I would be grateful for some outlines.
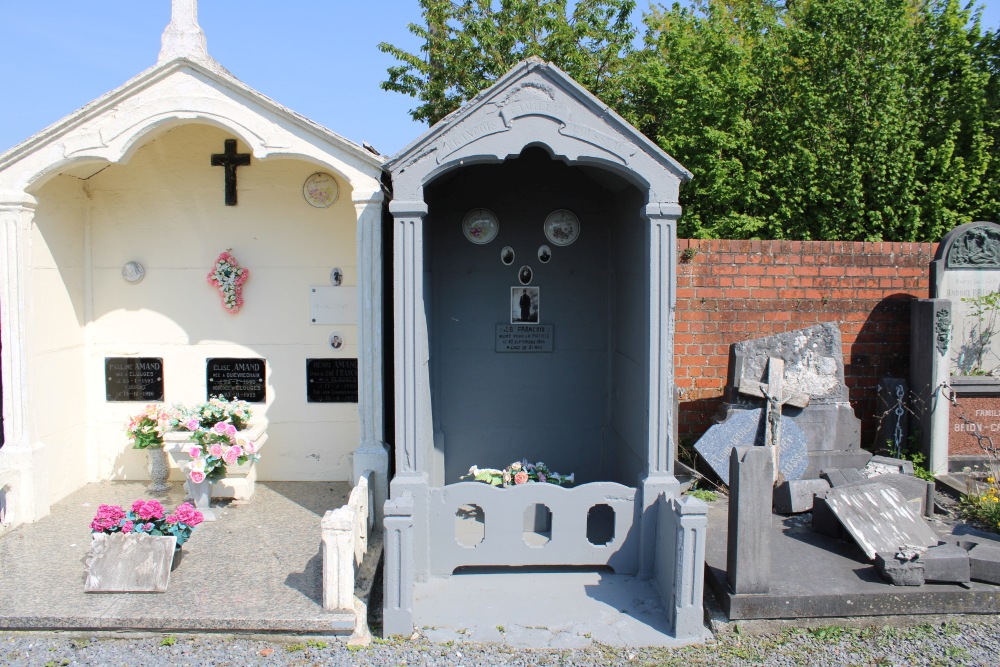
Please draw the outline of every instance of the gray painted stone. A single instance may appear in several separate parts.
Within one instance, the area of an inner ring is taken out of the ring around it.
[[[925,582],[924,563],[917,559],[899,559],[895,553],[889,554],[877,553],[875,559],[875,569],[881,577],[893,585],[898,586],[922,586]]]
[[[919,515],[930,516],[934,509],[935,489],[934,483],[929,481],[908,475],[898,474],[884,474],[869,478],[864,478],[843,484],[833,485],[839,488],[849,488],[860,487],[868,485],[879,484],[891,487],[897,490],[904,499],[912,504]],[[847,472],[849,471],[828,471],[832,473]]]
[[[168,586],[176,544],[176,537],[155,537],[144,534],[111,534],[97,533],[92,536],[91,548],[87,558],[85,592],[92,593],[127,592],[165,592]]]
[[[708,505],[696,498],[689,496],[668,501],[662,496],[656,507],[658,524],[657,531],[656,567],[654,577],[676,639],[701,637],[704,632],[704,611],[702,605]]]
[[[969,553],[966,549],[954,544],[942,544],[931,547],[918,558],[924,565],[924,574],[926,581],[948,582],[957,583],[969,582],[971,573]]]
[[[730,589],[737,594],[766,593],[769,588],[771,556],[770,551],[771,500],[773,480],[773,462],[767,449],[762,447],[751,447],[741,454],[737,449],[732,451],[730,464],[731,470],[728,527],[727,577]]]
[[[878,483],[831,489],[825,500],[840,522],[870,560],[879,552],[893,553],[903,546],[932,546],[938,544],[938,537],[932,528],[914,511],[894,488]]]
[[[712,426],[694,445],[696,450],[724,483],[729,484],[730,472],[730,458],[732,450],[754,447],[764,448],[763,435],[764,431],[763,416],[763,408],[736,411],[725,422]],[[808,462],[805,436],[795,423],[782,415],[781,437],[782,445],[779,455],[779,470],[786,480],[799,479],[805,471]]]
[[[948,443],[950,419],[950,405],[941,389],[944,384],[951,381],[948,351],[951,344],[952,332],[952,302],[947,299],[936,298],[932,299],[918,299],[911,304],[909,382],[913,395],[913,427],[920,439],[920,451],[926,455],[928,469],[936,474],[948,472]]]
[[[812,511],[815,497],[823,498],[831,487],[829,482],[824,479],[799,479],[786,481],[774,488],[773,496],[773,507],[775,512],[783,514],[791,514]]]
[[[1000,546],[993,546],[974,542],[968,549],[971,579],[992,584],[1000,585]]]

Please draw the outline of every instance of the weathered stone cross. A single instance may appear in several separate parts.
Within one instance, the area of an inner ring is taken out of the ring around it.
[[[810,398],[808,394],[787,392],[783,390],[784,361],[780,358],[768,357],[767,385],[754,381],[744,381],[740,383],[739,392],[746,395],[765,399],[765,446],[770,447],[773,461],[774,481],[778,482],[780,474],[778,464],[781,439],[781,410],[785,404],[801,408],[807,407]]]
[[[246,166],[250,164],[251,154],[237,154],[237,140],[227,139],[224,143],[224,153],[211,155],[211,166],[223,166],[225,170],[225,206],[237,206],[237,180],[236,169],[240,166]]]

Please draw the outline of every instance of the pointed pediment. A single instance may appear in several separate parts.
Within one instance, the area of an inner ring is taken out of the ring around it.
[[[571,164],[598,166],[620,173],[651,195],[649,201],[676,202],[680,183],[691,178],[691,173],[578,83],[554,65],[532,58],[521,62],[495,83],[457,110],[440,121],[389,161],[385,167],[392,173],[396,199],[420,200],[423,186],[442,173],[460,165],[499,161],[519,155],[525,147],[542,145],[555,156]]]
[[[182,123],[201,122],[222,127],[236,135],[248,145],[257,159],[280,155],[305,159],[330,168],[355,186],[365,181],[364,190],[377,189],[383,158],[277,103],[241,82],[215,62],[198,62],[181,57],[158,64],[0,155],[0,190],[14,191],[27,190],[59,172],[87,176],[87,166],[123,162],[150,137],[161,131]]]

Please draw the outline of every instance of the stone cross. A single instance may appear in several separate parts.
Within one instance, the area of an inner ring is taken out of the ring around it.
[[[186,58],[204,64],[216,65],[215,61],[208,54],[205,36],[198,23],[197,0],[171,0],[171,19],[161,38],[161,50],[158,57],[158,65],[179,58]]]
[[[769,356],[767,384],[753,381],[740,382],[739,393],[765,399],[765,446],[770,447],[773,463],[774,482],[778,482],[780,476],[778,463],[781,439],[781,409],[785,405],[803,408],[809,404],[809,394],[785,392],[783,388],[784,360]]]
[[[225,170],[225,206],[237,206],[237,178],[236,171],[238,166],[246,166],[250,164],[251,154],[237,154],[237,140],[227,139],[224,143],[224,153],[211,155],[211,166],[223,166]]]

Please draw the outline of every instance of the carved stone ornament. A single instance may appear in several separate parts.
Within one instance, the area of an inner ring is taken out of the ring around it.
[[[937,351],[943,356],[947,354],[950,344],[952,322],[951,321],[951,315],[949,310],[937,310],[935,313],[935,320],[934,324],[935,330],[935,342]]]
[[[947,268],[1000,268],[1000,231],[993,227],[979,226],[973,226],[954,240],[948,252],[947,263]]]

